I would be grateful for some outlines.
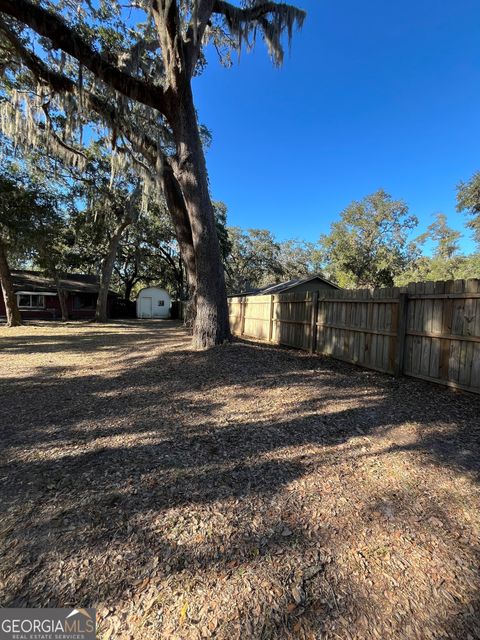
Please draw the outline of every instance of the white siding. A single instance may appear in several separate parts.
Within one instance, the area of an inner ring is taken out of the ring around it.
[[[137,318],[170,318],[171,299],[169,294],[165,289],[158,287],[148,287],[141,290],[137,297]]]

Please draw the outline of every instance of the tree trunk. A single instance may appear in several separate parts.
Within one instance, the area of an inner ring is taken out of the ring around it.
[[[181,187],[190,222],[195,259],[196,287],[193,298],[196,302],[196,311],[193,326],[193,343],[196,348],[207,348],[230,339],[228,311],[223,267],[217,234],[213,207],[210,199],[205,159],[199,132],[190,83],[183,87],[182,95],[173,101],[169,119],[172,127],[177,149],[177,162],[174,168],[176,177]]]
[[[108,251],[103,261],[102,265],[96,309],[94,322],[107,322],[108,318],[108,294],[114,265],[119,245],[123,232],[128,225],[131,224],[131,219],[118,225],[109,240]]]
[[[21,326],[21,315],[17,305],[16,297],[13,288],[12,280],[7,258],[5,247],[2,241],[0,239],[0,280],[6,312],[6,327]]]
[[[168,162],[157,161],[157,173],[159,180],[159,188],[163,192],[172,221],[175,229],[175,233],[179,246],[181,258],[184,265],[187,278],[187,283],[189,299],[189,318],[192,326],[195,315],[196,305],[196,298],[197,276],[195,252],[193,242],[191,225],[183,194],[172,168]]]
[[[132,280],[126,280],[125,283],[124,297],[125,303],[129,303],[130,301],[131,292],[133,288],[134,284],[134,279],[130,279]]]
[[[66,291],[62,288],[60,279],[58,273],[55,268],[54,273],[54,278],[56,286],[61,311],[62,319],[64,322],[68,320],[68,316],[67,297]]]

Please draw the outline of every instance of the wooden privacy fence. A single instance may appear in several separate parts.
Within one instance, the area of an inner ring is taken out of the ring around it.
[[[322,290],[314,293],[288,294],[229,298],[229,311],[232,334],[311,351],[389,374],[410,376],[474,392],[480,394],[480,279],[464,280],[415,283],[399,288],[352,290]]]

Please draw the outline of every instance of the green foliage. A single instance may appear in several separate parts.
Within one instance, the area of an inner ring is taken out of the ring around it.
[[[232,245],[229,237],[229,233],[227,227],[227,208],[226,204],[220,201],[214,201],[212,202],[214,209],[216,224],[216,229],[220,247],[222,257],[224,262],[232,249]]]
[[[266,284],[271,279],[281,278],[282,272],[279,260],[280,247],[269,230],[257,229],[242,230],[238,227],[228,227],[228,234],[230,245],[230,250],[225,263],[227,290],[231,293],[240,292]]]
[[[432,240],[435,244],[434,257],[446,262],[452,260],[459,252],[459,241],[462,234],[448,226],[447,221],[447,217],[442,213],[436,214],[434,222],[427,227],[427,231],[416,240],[422,245],[426,240]]]
[[[468,255],[461,255],[455,256],[450,262],[437,257],[422,256],[404,272],[395,278],[395,286],[404,286],[411,282],[437,281],[476,278],[480,278],[480,254],[475,253]]]
[[[432,224],[427,227],[427,231],[416,239],[419,246],[430,240],[434,243],[432,256],[418,256],[414,259],[406,270],[395,278],[395,285],[403,286],[411,282],[413,282],[476,278],[480,277],[480,254],[474,254],[467,256],[459,254],[459,241],[462,234],[448,226],[446,215],[439,213]]]
[[[475,278],[480,279],[480,253],[473,253],[469,255],[463,256],[462,255],[459,261],[457,269],[454,275],[454,279],[464,279]]]
[[[395,200],[382,189],[358,201],[354,201],[341,213],[339,221],[332,224],[330,234],[321,236],[320,240],[322,260],[326,273],[342,287],[353,288],[367,286],[371,287],[392,286],[395,276],[403,271],[411,260],[415,252],[415,248],[408,240],[408,234],[418,223],[417,218],[409,214],[407,205],[401,200]]]
[[[63,217],[59,209],[59,202],[55,194],[48,190],[48,184],[41,185],[33,181],[23,174],[13,164],[5,164],[1,167],[0,184],[0,237],[8,252],[11,262],[18,263],[29,261],[44,261],[48,255],[50,260],[54,260],[56,253],[59,239],[63,232],[65,226]]]
[[[228,232],[228,253],[225,258],[225,267],[228,293],[236,293],[269,284],[304,277],[320,271],[319,253],[314,244],[295,239],[278,242],[270,231],[262,229],[253,229],[243,230],[237,227],[229,227]]]
[[[318,249],[315,244],[297,239],[290,239],[280,243],[279,261],[282,273],[282,279],[287,280],[302,278],[321,272],[321,257]]]
[[[165,206],[161,207],[157,203],[149,202],[150,206],[140,216],[138,222],[127,229],[120,244],[114,268],[113,281],[114,285],[123,295],[126,300],[131,299],[140,288],[154,284],[159,284],[176,297],[183,298],[186,294],[186,285],[183,267],[169,216]]]
[[[474,239],[480,249],[480,172],[476,172],[468,182],[461,182],[457,187],[457,210],[466,213],[470,215],[470,219],[466,224],[473,232]]]

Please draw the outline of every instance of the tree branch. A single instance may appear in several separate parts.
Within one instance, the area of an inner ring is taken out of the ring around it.
[[[185,58],[188,76],[192,77],[197,63],[201,48],[204,34],[210,20],[215,0],[196,0],[196,9],[192,14],[190,24],[187,30],[185,38]]]
[[[126,96],[158,110],[163,114],[166,105],[164,88],[146,82],[132,76],[113,65],[100,54],[93,49],[86,41],[59,16],[28,0],[0,0],[0,12],[15,18],[32,29],[40,35],[50,39],[54,47],[63,51],[77,60],[98,78],[114,89]]]
[[[166,262],[168,262],[176,274],[178,270],[177,267],[173,258],[161,245],[157,245],[157,248],[160,252],[164,258]]]
[[[284,3],[266,2],[247,8],[239,8],[223,0],[215,0],[212,13],[224,15],[227,19],[234,18],[239,22],[246,23],[259,20],[270,14],[285,16],[293,14],[301,26],[306,16],[306,12],[295,7]]]
[[[126,137],[139,148],[148,161],[155,167],[159,150],[158,145],[143,132],[135,129],[133,125],[129,123],[115,107],[105,99],[84,89],[83,93],[85,105],[103,119],[110,128],[120,128]],[[24,46],[17,36],[7,28],[0,18],[0,30],[7,38],[21,60],[38,81],[45,81],[54,92],[76,94],[77,86],[75,82],[66,76],[50,69],[44,61]]]
[[[145,157],[147,161],[155,171],[166,200],[186,268],[191,280],[195,270],[195,260],[191,228],[183,194],[169,161],[158,144],[142,131],[138,129],[130,122],[113,106],[106,100],[83,89],[84,105],[93,111],[111,128],[116,127],[129,141],[134,149]],[[54,91],[75,93],[77,89],[76,84],[66,76],[51,70],[40,58],[26,48],[12,32],[0,22],[0,31],[4,33],[13,46],[19,57],[36,78],[47,82]]]
[[[291,5],[267,1],[244,8],[240,8],[223,0],[215,0],[212,13],[224,16],[230,32],[238,37],[237,49],[241,49],[242,39],[247,39],[252,30],[255,38],[255,27],[259,25],[270,53],[276,65],[281,65],[283,60],[282,34],[286,31],[288,35],[288,42],[291,43],[293,28],[295,24],[301,29],[306,16],[305,12]]]
[[[181,32],[180,21],[180,17],[178,9],[177,0],[151,0],[151,5],[150,9],[153,20],[155,24],[162,52],[165,69],[166,80],[167,84],[174,92],[180,89],[182,79],[185,73],[185,67],[183,39],[179,35]]]

